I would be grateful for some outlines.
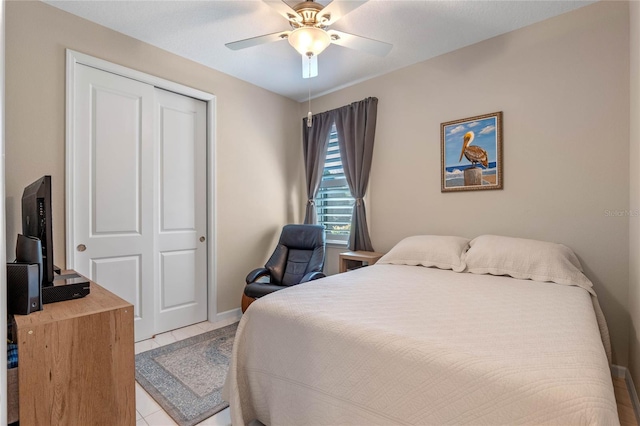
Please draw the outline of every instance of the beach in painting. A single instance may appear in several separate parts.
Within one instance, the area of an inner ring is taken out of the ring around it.
[[[448,188],[464,186],[464,170],[471,167],[471,164],[466,166],[452,166],[446,167],[445,183],[445,187]],[[482,169],[483,185],[495,185],[497,181],[497,175],[496,162],[490,162],[486,169],[479,167]]]

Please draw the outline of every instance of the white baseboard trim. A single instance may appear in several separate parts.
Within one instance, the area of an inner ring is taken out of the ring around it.
[[[211,322],[222,327],[233,323],[239,321],[242,316],[242,312],[240,308],[234,308],[236,309],[229,310],[224,312],[218,313],[215,317]]]
[[[633,381],[632,377],[628,368],[623,366],[615,365],[611,364],[611,371],[613,377],[620,378],[624,378],[625,382],[633,407],[636,419],[640,419],[640,404],[636,390]]]
[[[618,378],[625,378],[626,374],[625,375],[625,370],[629,370],[625,367],[613,364],[611,364],[610,368],[612,376]]]

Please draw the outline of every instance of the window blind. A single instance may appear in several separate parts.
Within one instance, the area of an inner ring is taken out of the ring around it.
[[[334,124],[329,135],[329,143],[325,160],[320,188],[316,198],[316,208],[318,223],[326,226],[326,239],[328,243],[347,244],[349,237],[354,200],[350,192],[345,176],[338,144],[337,132]]]

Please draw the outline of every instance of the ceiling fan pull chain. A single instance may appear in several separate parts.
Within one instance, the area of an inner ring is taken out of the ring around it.
[[[307,117],[307,127],[310,128],[312,127],[312,121],[313,121],[311,109],[311,58],[312,54],[308,53],[307,55],[309,63],[308,70],[308,95],[309,109]]]

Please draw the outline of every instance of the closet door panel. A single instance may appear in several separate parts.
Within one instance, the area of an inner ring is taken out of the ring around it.
[[[74,268],[135,306],[135,340],[147,339],[155,333],[154,252],[154,186],[153,175],[155,90],[153,86],[83,65],[76,65],[74,118],[73,123],[74,137],[73,188]]]
[[[207,270],[206,217],[206,106],[204,102],[170,92],[156,89],[158,126],[158,151],[157,166],[159,187],[158,196],[158,213],[157,240],[159,272],[158,280],[160,299],[157,306],[157,328],[159,332],[207,320]]]

